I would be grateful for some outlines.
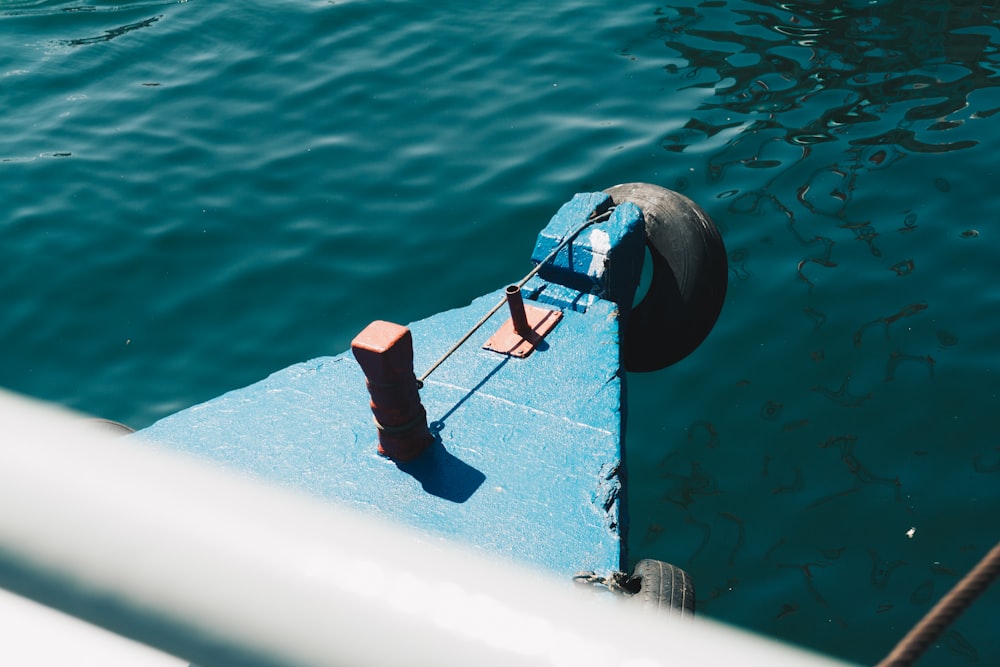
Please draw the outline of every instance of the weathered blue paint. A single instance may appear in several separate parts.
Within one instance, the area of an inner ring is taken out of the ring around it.
[[[630,307],[641,272],[645,241],[644,222],[641,210],[631,202],[624,202],[615,208],[607,222],[586,228],[575,241],[560,251],[552,262],[539,272],[539,278],[570,289],[565,295],[553,296],[543,300],[560,305],[584,311],[591,295]],[[602,193],[577,194],[562,207],[552,221],[540,233],[532,254],[532,261],[539,263],[552,252],[566,236],[587,219],[588,211],[604,211],[611,203],[610,197]],[[564,304],[559,301],[567,298],[571,299]]]
[[[564,318],[528,358],[519,360],[480,348],[508,315],[502,310],[426,380],[420,394],[436,439],[430,451],[411,463],[399,464],[376,454],[376,437],[363,374],[350,353],[316,359],[281,370],[264,380],[166,418],[137,434],[147,440],[203,456],[249,474],[464,542],[475,547],[570,576],[583,569],[606,573],[624,566],[621,460],[623,383],[619,347],[619,307],[613,302],[569,289],[536,275],[525,287],[527,299],[544,295],[564,309]],[[631,204],[599,227],[615,245],[597,253],[586,232],[564,254],[565,267],[586,264],[589,289],[606,290],[609,276],[625,275],[603,270],[604,258],[641,263],[642,217]],[[411,324],[416,370],[426,369],[504,295],[500,289],[459,308]],[[602,203],[604,195],[579,195],[555,216],[539,239],[539,247],[560,239]],[[617,256],[618,251],[638,254],[638,259]]]

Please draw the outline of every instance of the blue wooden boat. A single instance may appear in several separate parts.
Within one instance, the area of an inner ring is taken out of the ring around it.
[[[694,613],[694,588],[685,572],[664,562],[640,559],[631,577],[622,572],[626,562],[625,370],[648,371],[667,366],[694,350],[714,324],[724,299],[727,269],[722,241],[705,213],[681,195],[643,183],[574,196],[541,231],[532,256],[535,266],[523,279],[460,308],[405,326],[376,321],[361,331],[348,352],[295,365],[255,384],[175,414],[124,440],[94,432],[93,425],[118,434],[132,429],[104,420],[86,420],[0,392],[0,412],[11,436],[0,449],[0,613],[10,631],[1,651],[9,663],[49,664],[88,654],[103,664],[233,664],[250,666],[352,664],[608,665],[713,664],[740,660],[769,665],[836,664],[828,660],[707,623],[657,624],[648,615],[552,587],[552,577],[529,576],[520,568],[488,562],[468,548],[579,582],[597,583],[641,603],[685,617]],[[910,664],[995,577],[1000,559],[999,544],[899,644],[883,664]],[[641,279],[644,254],[652,261],[651,278]],[[406,525],[392,530],[372,514]]]
[[[626,184],[601,192],[577,194],[542,229],[530,258],[535,266],[522,280],[456,308],[404,326],[376,321],[359,334],[349,351],[292,365],[259,382],[174,414],[135,434],[140,438],[216,461],[243,473],[376,515],[577,581],[597,582],[687,612],[693,611],[693,586],[684,571],[656,561],[641,561],[634,577],[627,576],[626,468],[623,441],[625,414],[625,370],[649,371],[664,367],[691,352],[710,331],[721,309],[726,287],[726,256],[716,228],[701,209],[679,194],[649,184]],[[634,305],[637,289],[643,281],[644,296]],[[644,256],[654,264],[643,273]]]

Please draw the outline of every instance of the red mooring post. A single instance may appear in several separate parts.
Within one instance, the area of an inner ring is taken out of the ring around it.
[[[351,344],[352,352],[364,372],[371,399],[370,403],[378,433],[378,452],[396,461],[405,462],[415,459],[434,441],[427,424],[426,412],[420,401],[413,365],[412,335],[407,327],[384,321],[374,321],[358,334]]]

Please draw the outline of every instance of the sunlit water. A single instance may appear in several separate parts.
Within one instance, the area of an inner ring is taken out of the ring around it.
[[[1000,45],[995,2],[682,2],[669,5],[589,2],[304,2],[208,3],[10,2],[0,2],[0,299],[0,385],[139,427],[300,360],[340,352],[372,318],[408,322],[467,302],[524,274],[536,232],[572,193],[645,180],[682,191],[707,209],[723,232],[731,266],[728,300],[715,331],[696,353],[667,371],[629,377],[630,555],[670,560],[695,576],[700,613],[851,660],[874,662],[1000,538],[998,293],[995,254]],[[921,665],[1000,663],[994,632],[1000,597],[992,590],[956,624]]]

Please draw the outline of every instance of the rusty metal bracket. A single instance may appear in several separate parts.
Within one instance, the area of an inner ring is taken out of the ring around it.
[[[526,358],[540,345],[544,338],[562,318],[562,311],[554,310],[523,304],[519,286],[511,285],[506,288],[506,299],[511,315],[487,341],[482,348],[518,358]]]

